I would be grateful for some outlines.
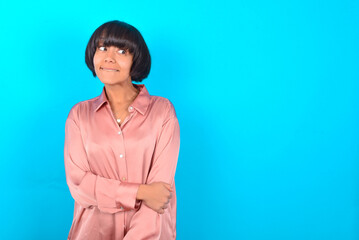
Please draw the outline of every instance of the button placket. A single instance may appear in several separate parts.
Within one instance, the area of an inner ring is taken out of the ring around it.
[[[121,136],[119,136],[120,140],[118,141],[119,145],[119,146],[115,148],[118,149],[118,154],[117,152],[119,158],[118,162],[119,166],[119,170],[120,176],[119,176],[121,181],[124,182],[127,180],[127,165],[125,157],[125,156],[124,137],[121,130],[121,133],[119,130],[118,134]]]
[[[134,109],[131,105],[130,107],[129,105],[128,110],[130,113],[130,115],[126,117],[121,127],[117,123],[116,126],[118,127],[117,136],[119,137],[118,143],[118,147],[115,148],[118,149],[117,156],[119,157],[118,162],[120,176],[120,181],[125,182],[127,181],[127,165],[125,157],[125,151],[124,140],[123,129],[127,122],[132,118],[135,113]],[[121,206],[120,209],[123,210],[125,209]]]

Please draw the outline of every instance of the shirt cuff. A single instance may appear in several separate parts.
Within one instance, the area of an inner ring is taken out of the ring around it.
[[[117,192],[116,196],[118,196],[116,199],[116,204],[117,208],[123,208],[126,210],[130,210],[137,209],[139,206],[138,200],[136,198],[138,190],[140,184],[136,183],[121,182],[121,187],[117,188]],[[122,196],[126,196],[125,198]]]

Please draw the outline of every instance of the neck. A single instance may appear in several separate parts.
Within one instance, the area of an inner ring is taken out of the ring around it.
[[[139,91],[137,88],[136,89],[130,80],[129,82],[125,82],[121,84],[111,85],[105,84],[105,88],[107,97],[109,102],[110,102],[110,105],[114,107],[121,106],[125,105],[133,101],[134,99],[137,95]]]

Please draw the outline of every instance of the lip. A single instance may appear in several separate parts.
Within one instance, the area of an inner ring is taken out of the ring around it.
[[[101,67],[103,66],[100,67],[101,70],[105,70],[106,72],[106,70],[113,71],[119,71],[119,70],[112,68]]]

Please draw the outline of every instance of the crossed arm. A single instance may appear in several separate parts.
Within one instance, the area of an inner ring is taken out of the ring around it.
[[[159,227],[163,221],[161,215],[165,210],[169,201],[172,196],[172,188],[177,162],[180,142],[178,121],[176,117],[171,117],[164,122],[160,135],[156,143],[156,148],[154,154],[154,159],[147,180],[146,184],[123,182],[113,179],[109,179],[93,174],[88,163],[79,127],[71,117],[66,120],[64,156],[65,162],[66,180],[72,196],[84,208],[94,205],[98,207],[100,211],[110,213],[115,213],[125,209],[129,210],[133,209],[137,210],[132,219],[127,233],[124,239],[128,240],[133,239],[158,239],[161,233]]]
[[[65,135],[65,146],[64,155],[66,175],[67,182],[72,196],[78,203],[84,207],[88,207],[92,205],[97,205],[102,212],[114,213],[120,211],[122,205],[126,209],[138,209],[141,201],[153,210],[159,213],[163,213],[166,208],[169,201],[172,196],[172,188],[170,184],[163,182],[155,182],[148,184],[140,184],[118,181],[120,180],[109,179],[93,174],[90,169],[84,148],[79,128],[74,120],[69,118],[66,122]]]

